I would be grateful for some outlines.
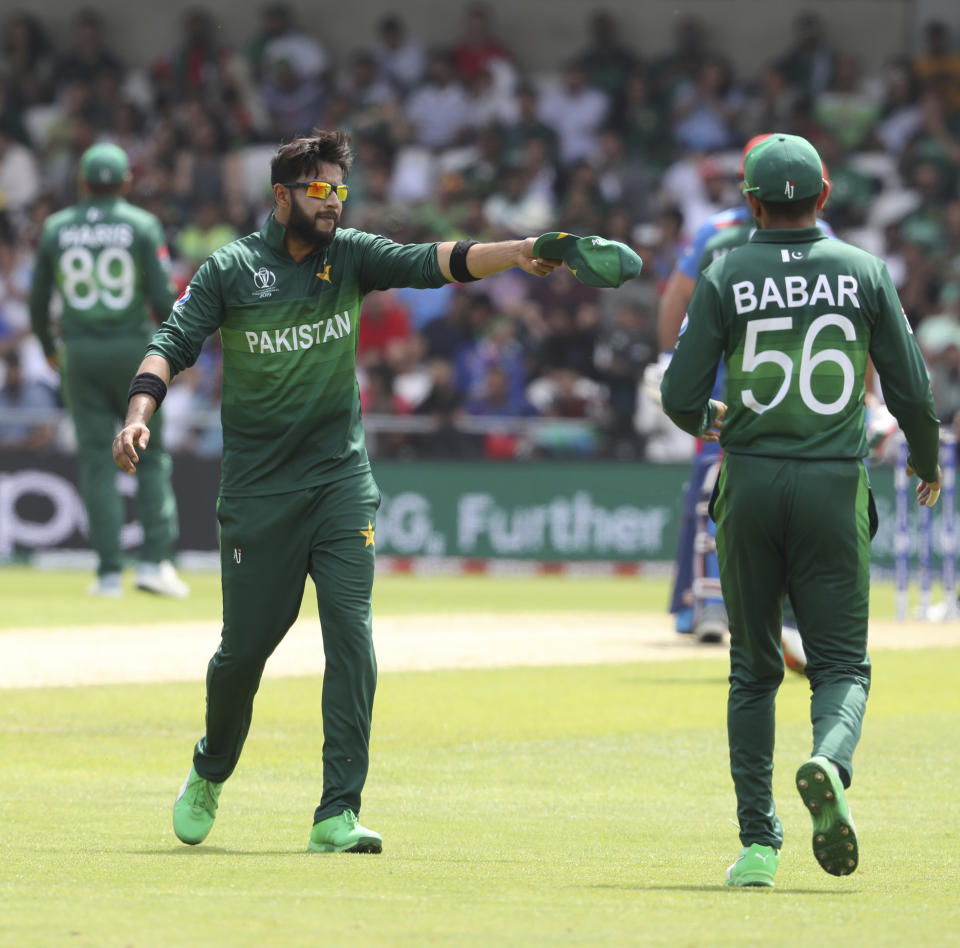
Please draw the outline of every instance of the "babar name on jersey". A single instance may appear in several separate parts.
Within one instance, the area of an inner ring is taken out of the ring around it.
[[[57,236],[58,244],[61,249],[65,249],[76,246],[93,247],[130,247],[134,242],[134,234],[132,226],[127,223],[97,223],[70,225],[59,229]]]
[[[348,311],[314,322],[267,330],[245,330],[244,334],[251,353],[268,354],[306,350],[350,335],[352,327],[350,313]]]
[[[848,274],[830,274],[820,273],[813,282],[801,275],[789,275],[777,277],[766,277],[762,283],[748,280],[732,283],[732,288],[737,315],[774,308],[779,310],[806,307],[821,304],[836,308],[849,304],[857,309],[862,308],[857,295],[859,287],[857,278]]]

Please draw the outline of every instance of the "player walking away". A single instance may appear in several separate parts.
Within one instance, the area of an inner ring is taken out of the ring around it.
[[[720,449],[718,443],[697,441],[692,473],[684,494],[683,510],[675,564],[674,584],[669,609],[675,616],[677,632],[693,632],[700,642],[720,641],[727,631],[728,621],[722,598],[715,589],[719,571],[715,553],[715,524],[700,512],[710,494],[719,467]],[[661,298],[658,314],[658,337],[661,353],[652,376],[653,395],[658,401],[660,381],[672,355],[698,276],[714,261],[747,241],[756,226],[746,202],[711,215],[698,230],[678,261]],[[805,661],[789,599],[785,609],[782,642],[787,666],[802,672]],[[769,132],[753,136],[742,151],[740,174],[742,180],[744,159],[752,147],[769,137]],[[721,365],[713,393],[714,398],[722,400],[725,382]],[[818,219],[817,225],[833,237],[833,231],[825,221]],[[696,587],[699,583],[706,592],[700,593]]]
[[[712,503],[722,584],[730,622],[729,749],[743,849],[727,873],[727,885],[773,886],[783,835],[772,797],[775,696],[784,673],[780,642],[782,601],[788,593],[795,607],[812,691],[813,756],[797,771],[797,788],[813,819],[813,852],[825,871],[838,876],[854,871],[858,863],[858,840],[844,795],[853,775],[852,756],[859,738],[870,680],[867,640],[870,544],[877,521],[865,468],[864,376],[868,354],[872,358],[890,408],[908,439],[911,469],[919,473],[918,501],[930,507],[939,495],[938,426],[926,369],[885,265],[872,255],[826,236],[814,225],[829,192],[816,150],[803,138],[778,133],[752,148],[745,161],[744,189],[758,228],[747,244],[722,257],[704,272],[691,299],[688,322],[662,384],[663,409],[685,432],[720,441],[725,453]],[[721,358],[728,370],[727,405],[709,397]]]
[[[61,369],[64,399],[75,425],[78,445],[80,490],[88,515],[90,540],[98,556],[97,580],[88,590],[93,594],[113,597],[122,595],[123,556],[121,543],[124,509],[109,451],[118,423],[126,414],[128,384],[153,330],[149,311],[165,316],[176,295],[169,277],[168,255],[159,219],[123,199],[131,180],[127,154],[112,143],[89,147],[80,160],[80,184],[83,200],[50,216],[44,224],[29,299],[32,326],[52,367]],[[177,507],[171,484],[171,460],[163,445],[161,416],[150,422],[153,450],[141,468],[136,500],[144,537],[135,578],[137,588],[162,595],[185,597],[189,591],[171,563],[178,535]],[[58,346],[51,327],[51,297],[55,289],[62,303]]]
[[[371,631],[371,600],[379,492],[366,454],[355,371],[358,321],[365,293],[396,287],[426,288],[478,279],[514,267],[545,277],[560,263],[533,257],[533,238],[484,244],[471,241],[400,245],[381,237],[339,226],[352,158],[349,138],[341,132],[325,131],[284,144],[270,164],[275,207],[262,230],[222,247],[203,264],[154,337],[132,383],[126,424],[113,443],[116,464],[131,473],[150,454],[148,421],[162,401],[170,377],[194,362],[207,335],[219,330],[224,352],[222,412],[224,448],[218,509],[223,597],[222,641],[207,670],[206,732],[196,745],[192,768],[174,806],[174,830],[183,843],[199,844],[212,828],[222,787],[235,768],[251,722],[253,702],[266,661],[298,615],[307,575],[315,582],[326,664],[323,682],[323,791],[308,844],[311,851],[381,852],[382,837],[357,822],[367,770],[372,706],[377,674]]]

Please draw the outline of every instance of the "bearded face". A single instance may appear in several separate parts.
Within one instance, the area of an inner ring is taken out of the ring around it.
[[[340,211],[332,205],[339,202],[322,201],[308,197],[301,189],[292,195],[290,214],[286,225],[288,230],[297,237],[305,242],[321,248],[328,247],[333,241],[340,219]]]

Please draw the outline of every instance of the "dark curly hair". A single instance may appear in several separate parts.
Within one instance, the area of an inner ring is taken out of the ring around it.
[[[297,138],[281,146],[271,162],[271,183],[275,184],[298,180],[303,175],[312,174],[321,163],[338,164],[342,170],[345,179],[348,174],[353,160],[350,136],[341,131],[329,131],[314,129],[314,136]]]

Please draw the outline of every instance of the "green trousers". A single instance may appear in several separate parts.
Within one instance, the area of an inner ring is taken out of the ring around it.
[[[728,734],[731,770],[736,794],[741,841],[781,847],[783,829],[776,814],[772,792],[776,694],[784,673],[781,645],[782,603],[787,593],[792,601],[807,660],[807,673],[812,691],[813,754],[825,756],[839,766],[845,787],[853,777],[852,756],[859,739],[871,679],[867,643],[871,521],[868,477],[863,464],[854,460],[811,461],[726,454],[713,501],[722,589],[729,617],[731,670],[728,700]]]
[[[77,436],[80,492],[87,512],[90,541],[99,558],[99,575],[121,571],[124,565],[121,533],[124,521],[124,501],[117,487],[118,472],[112,458],[112,442],[127,409],[127,392],[149,341],[147,335],[112,339],[71,340],[66,346],[62,365],[65,402],[73,420]],[[178,536],[177,506],[171,483],[172,462],[163,442],[162,413],[158,412],[150,421],[151,439],[147,450],[140,453],[137,475],[137,515],[145,533],[139,556],[143,562],[155,563],[171,558]]]
[[[358,814],[368,767],[371,720],[377,672],[372,636],[371,603],[375,561],[375,518],[381,495],[371,474],[362,474],[329,484],[278,495],[241,498],[221,496],[218,506],[223,604],[222,640],[207,669],[206,732],[195,747],[194,764],[199,776],[218,782],[226,780],[235,769],[251,723],[253,703],[266,661],[298,617],[307,576],[315,585],[325,661],[321,701],[323,728],[323,791],[314,821],[338,814],[347,807]],[[316,755],[316,748],[305,747],[302,756]]]

